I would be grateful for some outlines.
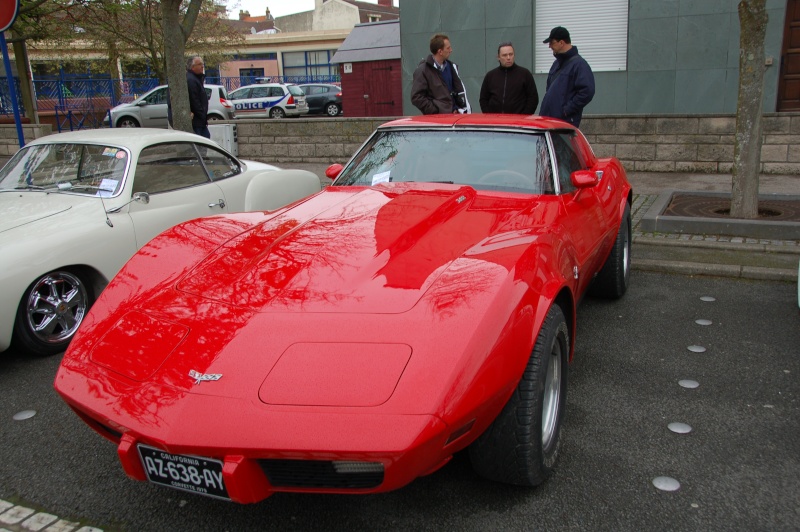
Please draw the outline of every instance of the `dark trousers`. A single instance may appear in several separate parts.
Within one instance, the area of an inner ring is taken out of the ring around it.
[[[208,126],[200,126],[202,127],[193,126],[194,133],[209,139],[211,138],[210,132],[208,128]]]

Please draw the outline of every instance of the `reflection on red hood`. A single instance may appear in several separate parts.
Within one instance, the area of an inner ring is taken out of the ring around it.
[[[304,204],[301,209],[291,209],[236,237],[210,255],[178,284],[178,290],[257,311],[279,311],[302,308],[306,312],[350,312],[399,313],[410,309],[454,259],[501,228],[534,201],[530,196],[481,197],[472,187],[454,185],[396,183],[380,188],[331,188]]]

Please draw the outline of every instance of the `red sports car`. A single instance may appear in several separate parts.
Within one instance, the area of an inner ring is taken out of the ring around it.
[[[535,116],[477,115],[404,118],[381,125],[345,166],[333,165],[327,173],[336,180],[320,193],[275,211],[223,215],[193,220],[166,231],[142,248],[111,282],[86,317],[63,360],[55,380],[56,390],[86,423],[115,444],[125,472],[132,478],[242,503],[254,503],[278,491],[329,493],[375,493],[399,488],[447,463],[455,452],[468,448],[476,472],[490,479],[525,486],[541,484],[557,463],[568,376],[576,335],[576,306],[587,290],[608,297],[621,297],[629,284],[632,192],[621,164],[615,158],[596,158],[582,133],[564,122]]]

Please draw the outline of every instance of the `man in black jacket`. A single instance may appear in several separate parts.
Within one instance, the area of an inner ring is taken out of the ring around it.
[[[194,133],[210,139],[211,137],[208,127],[207,115],[208,111],[208,97],[205,91],[204,84],[204,63],[202,57],[198,56],[194,56],[189,61],[187,71],[187,82],[189,97],[189,102]]]
[[[480,95],[480,105],[482,113],[505,113],[530,115],[535,113],[539,98],[537,89],[531,71],[514,63],[514,45],[510,42],[502,42],[498,48],[498,56],[499,66],[486,74],[482,84]]]

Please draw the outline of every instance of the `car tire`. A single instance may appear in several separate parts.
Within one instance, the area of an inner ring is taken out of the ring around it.
[[[535,486],[541,484],[552,472],[559,456],[562,426],[566,401],[569,348],[569,332],[563,310],[557,305],[553,305],[547,313],[523,375],[513,394],[498,416],[487,429],[468,449],[473,467],[478,474],[490,480],[522,486]]]
[[[330,103],[325,106],[325,111],[328,116],[334,117],[339,115],[340,111],[339,105],[335,103]]]
[[[623,296],[629,286],[631,265],[631,225],[630,206],[626,205],[614,245],[604,265],[593,281],[589,289],[589,294],[595,297],[610,299],[617,299]]]
[[[286,114],[282,108],[278,107],[273,107],[270,111],[269,115],[271,119],[272,118],[285,118]]]
[[[131,117],[123,117],[118,119],[116,123],[116,127],[123,128],[129,128],[140,127],[139,122],[135,119]]]
[[[55,270],[36,279],[25,292],[19,305],[14,326],[13,343],[22,351],[37,356],[49,356],[65,350],[92,304],[92,294],[91,289],[82,275],[68,270]]]
[[[224,120],[224,118],[222,116],[214,114],[209,114],[211,115],[207,115],[207,121],[215,121]]]

